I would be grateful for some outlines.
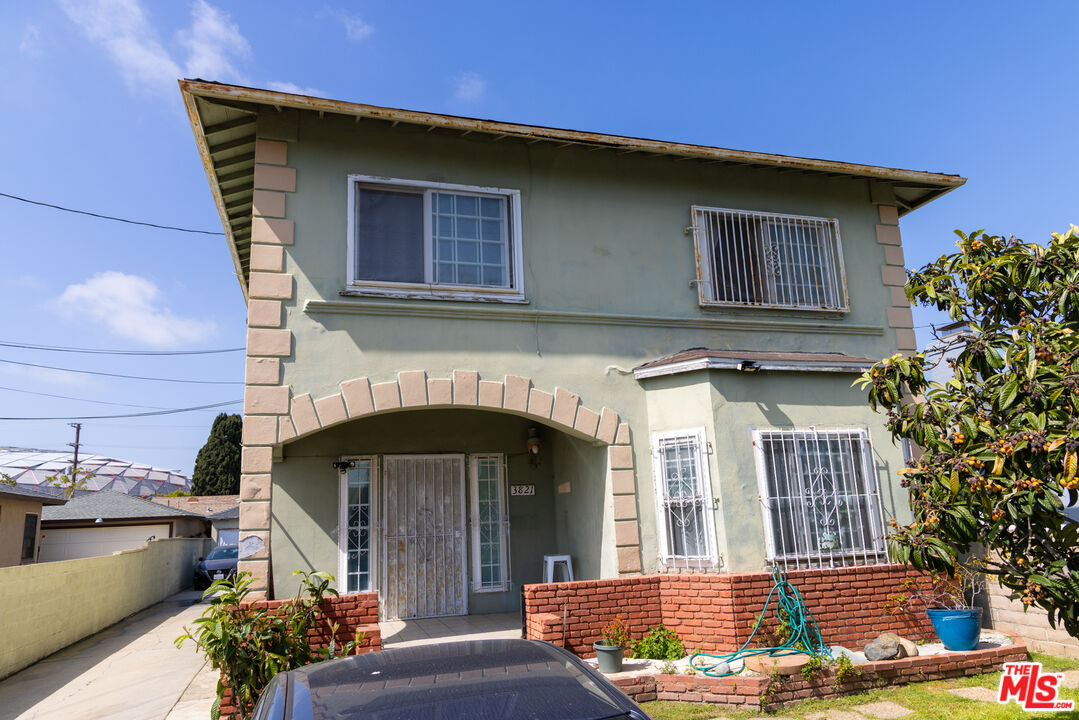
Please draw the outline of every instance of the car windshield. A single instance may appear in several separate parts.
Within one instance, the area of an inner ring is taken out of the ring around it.
[[[238,547],[232,546],[234,547],[222,547],[214,548],[209,554],[206,559],[208,560],[237,559],[238,551]]]

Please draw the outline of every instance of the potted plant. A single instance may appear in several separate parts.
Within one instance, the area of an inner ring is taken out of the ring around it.
[[[616,615],[613,621],[604,626],[601,630],[602,639],[594,643],[599,670],[604,673],[615,673],[621,671],[624,651],[630,640],[628,628],[622,615]]]
[[[954,578],[935,574],[928,590],[918,594],[926,605],[926,612],[938,637],[949,651],[969,651],[975,649],[980,639],[982,608],[974,605],[974,600],[984,587],[984,575],[977,560],[973,558],[957,564]]]

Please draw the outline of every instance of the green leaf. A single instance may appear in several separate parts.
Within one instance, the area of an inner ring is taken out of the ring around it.
[[[1018,384],[1015,379],[1011,379],[1001,388],[998,405],[1001,410],[1003,410],[1010,406],[1014,401],[1018,392]]]

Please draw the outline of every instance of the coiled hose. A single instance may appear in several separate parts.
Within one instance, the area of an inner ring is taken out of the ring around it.
[[[736,674],[743,669],[745,659],[753,656],[764,655],[775,657],[799,654],[832,658],[830,648],[824,643],[818,625],[799,591],[787,581],[777,566],[772,567],[773,586],[749,638],[738,650],[727,654],[715,654],[696,652],[690,656],[689,664],[695,671],[711,677],[722,677]],[[774,595],[776,599],[776,616],[781,622],[785,620],[790,630],[788,638],[781,646],[748,649],[768,611]],[[731,665],[738,660],[743,660],[743,667],[736,670]],[[725,662],[728,666],[728,672],[720,672],[716,669]]]

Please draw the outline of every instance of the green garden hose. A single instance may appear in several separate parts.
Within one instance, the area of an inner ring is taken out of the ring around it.
[[[737,674],[741,669],[735,670],[729,666],[736,661],[745,659],[752,656],[765,655],[773,657],[801,654],[831,658],[830,648],[824,644],[819,628],[801,593],[785,579],[778,567],[772,566],[773,586],[749,638],[737,651],[727,654],[693,653],[689,660],[690,667],[706,676],[719,677]],[[776,615],[780,622],[785,622],[789,629],[789,636],[781,646],[748,649],[768,612],[773,596],[776,596]],[[728,666],[728,672],[720,672],[716,669],[725,662]],[[703,659],[697,664],[697,658]]]

